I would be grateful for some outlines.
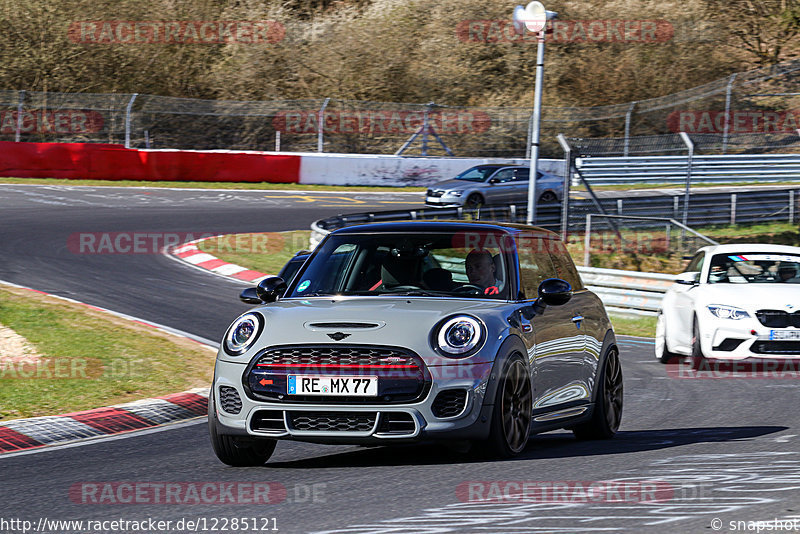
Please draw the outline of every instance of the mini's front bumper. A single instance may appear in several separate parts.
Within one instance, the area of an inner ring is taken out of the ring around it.
[[[492,405],[486,403],[484,397],[492,367],[491,362],[471,365],[468,373],[463,373],[463,368],[447,369],[452,366],[430,367],[432,383],[425,397],[418,401],[400,404],[351,404],[329,403],[269,402],[252,399],[246,394],[242,378],[247,365],[217,361],[213,386],[218,431],[223,434],[329,443],[382,443],[412,441],[427,439],[484,439],[488,434]],[[434,402],[440,392],[465,391],[463,406],[458,413],[448,417],[437,417],[434,412]],[[223,387],[235,389],[241,402],[241,409],[236,414],[226,412],[220,399]]]

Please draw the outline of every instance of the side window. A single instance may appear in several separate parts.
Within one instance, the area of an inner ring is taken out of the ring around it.
[[[567,281],[571,285],[573,290],[578,290],[583,288],[582,281],[572,259],[563,242],[557,239],[552,239],[549,243],[549,251],[556,275],[556,277]]]
[[[514,181],[520,182],[521,181],[528,181],[530,176],[530,170],[528,169],[516,169],[515,172],[514,177]]]
[[[705,254],[702,252],[695,255],[689,263],[684,271],[685,272],[699,272],[702,270]]]
[[[501,183],[505,183],[511,181],[513,178],[514,173],[514,169],[504,169],[498,172],[491,178],[497,179]]]
[[[537,297],[537,288],[544,279],[556,277],[556,272],[548,250],[549,244],[548,236],[534,232],[524,232],[519,234],[515,238],[520,267],[520,299],[533,299]]]

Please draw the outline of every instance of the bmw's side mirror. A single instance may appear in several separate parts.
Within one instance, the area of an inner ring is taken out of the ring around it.
[[[499,183],[500,180],[497,178],[490,178],[488,181],[489,184],[491,185]]]
[[[287,288],[287,284],[282,278],[275,276],[271,276],[262,280],[256,287],[256,294],[261,301],[265,303],[274,302],[284,294]]]
[[[676,283],[686,285],[695,285],[699,283],[700,273],[698,272],[685,272],[678,275],[675,280]]]
[[[262,304],[263,302],[258,296],[257,291],[255,287],[249,287],[242,291],[239,297],[241,301],[247,304],[256,305]]]
[[[555,278],[550,278],[541,282],[538,287],[538,296],[546,305],[561,305],[565,304],[571,299],[573,292],[570,284],[564,280]]]

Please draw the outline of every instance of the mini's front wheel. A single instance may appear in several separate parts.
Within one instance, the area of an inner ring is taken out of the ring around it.
[[[492,454],[497,457],[506,458],[516,456],[524,450],[527,444],[530,432],[532,413],[532,391],[529,371],[524,361],[518,355],[506,360],[499,378],[497,391],[495,396],[493,414],[488,442]]]
[[[208,403],[208,418],[209,432],[213,449],[219,460],[228,465],[237,467],[258,466],[264,465],[274,452],[278,440],[243,437],[219,434],[217,428],[217,420],[213,394],[210,394]]]

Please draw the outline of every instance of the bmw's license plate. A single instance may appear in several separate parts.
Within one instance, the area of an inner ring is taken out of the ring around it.
[[[770,340],[800,340],[800,330],[770,330]]]
[[[378,376],[334,376],[312,375],[288,375],[287,393],[293,395],[353,396],[378,396]]]

